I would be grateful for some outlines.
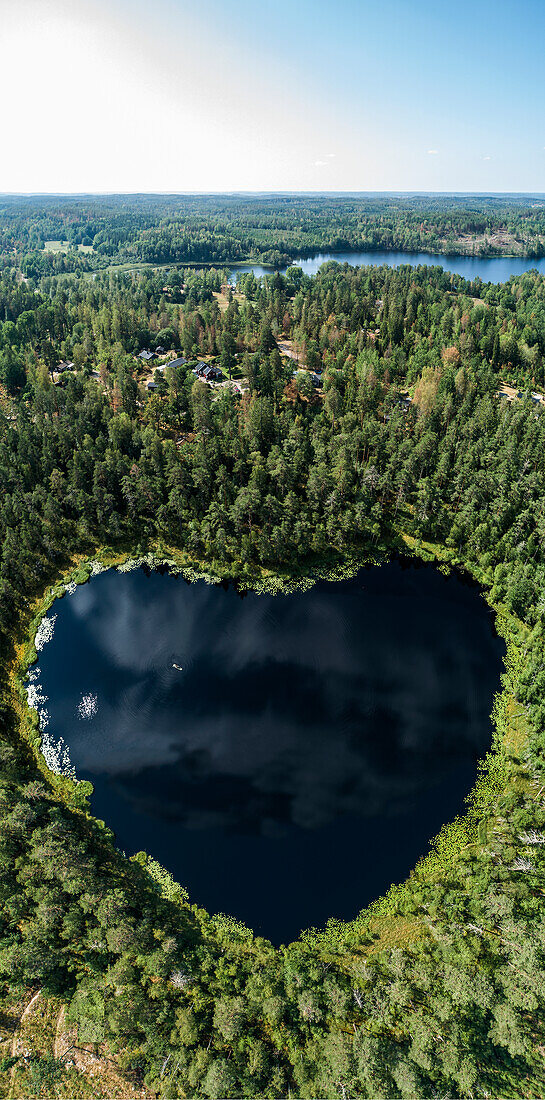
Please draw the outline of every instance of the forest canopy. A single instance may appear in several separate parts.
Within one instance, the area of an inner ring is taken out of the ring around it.
[[[325,1097],[540,1096],[544,1091],[545,924],[543,918],[544,784],[545,448],[545,279],[532,271],[501,286],[465,281],[438,268],[323,266],[313,279],[294,269],[265,277],[241,276],[233,293],[220,266],[165,278],[162,272],[43,272],[37,265],[26,283],[8,262],[0,279],[0,628],[2,643],[0,979],[6,1020],[16,1000],[35,993],[61,998],[81,1039],[109,1052],[129,1081],[153,1095],[213,1097]],[[467,571],[482,584],[509,643],[503,695],[495,702],[496,753],[484,764],[474,808],[403,887],[351,924],[331,927],[278,950],[239,925],[195,909],[179,886],[143,855],[128,861],[116,850],[112,834],[90,814],[86,786],[46,771],[36,747],[40,740],[13,678],[38,605],[51,583],[99,555],[166,553],[214,576],[257,585],[265,574],[285,580],[406,548]],[[32,205],[7,204],[2,219],[4,238],[32,258],[46,237],[90,241],[98,255],[126,255],[134,245],[158,263],[164,239],[179,257],[185,246],[164,213],[165,227],[152,226],[145,198],[117,210],[119,238],[105,237],[100,205],[74,199],[60,227],[55,201],[33,223]],[[541,211],[476,202],[471,214],[454,203],[448,218],[455,231],[476,232],[502,218],[515,232],[541,233]],[[274,215],[262,199],[255,245],[272,246],[283,219],[295,222],[295,203]],[[15,1065],[5,1058],[0,1070],[27,1095],[44,1059]],[[409,242],[416,221],[445,233],[447,214],[415,207],[404,222]],[[313,248],[324,230],[310,198],[292,236],[295,250],[308,223]],[[391,199],[364,223],[384,248]],[[46,1067],[72,1096],[77,1074],[54,1058]],[[250,246],[240,208],[229,228],[229,250],[238,232],[245,256]],[[338,214],[349,235],[364,215],[354,199],[354,219]],[[218,366],[212,383],[197,373],[202,362]],[[157,355],[148,368],[137,357],[144,347]],[[211,215],[220,228],[225,214],[218,199]],[[213,232],[215,263],[224,228]]]
[[[545,201],[542,196],[502,196],[378,195],[357,193],[353,195],[313,195],[309,194],[206,196],[165,195],[73,196],[2,196],[0,203],[0,258],[3,264],[20,268],[27,278],[70,271],[99,270],[114,264],[205,263],[219,265],[252,259],[278,267],[321,251],[394,249],[480,256],[517,255],[533,258],[545,256]]]

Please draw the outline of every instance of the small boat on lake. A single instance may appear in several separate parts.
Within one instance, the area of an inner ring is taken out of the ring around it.
[[[172,667],[179,671],[183,671],[183,668],[177,664],[175,663],[173,663]]]

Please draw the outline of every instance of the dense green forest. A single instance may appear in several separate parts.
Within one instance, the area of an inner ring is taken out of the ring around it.
[[[545,252],[545,203],[542,196],[473,196],[377,195],[329,196],[303,195],[164,196],[0,197],[0,258],[3,264],[19,267],[27,278],[78,270],[96,270],[115,263],[209,263],[217,265],[251,259],[281,267],[298,256],[308,256],[321,250],[375,250],[379,249],[422,250],[447,254],[544,256]]]
[[[22,1056],[10,1040],[23,1008],[38,989],[44,1003],[66,1006],[66,1018],[95,1054],[112,1058],[136,1095],[174,1097],[540,1097],[545,1091],[545,923],[543,919],[545,688],[545,414],[536,396],[545,383],[545,279],[531,272],[500,286],[468,283],[437,268],[358,268],[327,263],[313,279],[294,269],[259,280],[244,275],[233,295],[220,269],[165,274],[41,273],[33,258],[46,236],[85,241],[106,255],[164,257],[163,247],[185,258],[172,209],[158,226],[143,198],[104,216],[90,200],[48,206],[46,215],[15,201],[3,210],[3,241],[30,256],[31,283],[6,264],[0,282],[0,621],[2,660],[0,890],[1,1088],[14,1095],[111,1096],[48,1046]],[[486,762],[468,821],[456,825],[406,884],[350,925],[335,925],[279,950],[239,926],[194,908],[178,887],[143,857],[126,860],[88,808],[88,787],[47,771],[35,750],[39,737],[16,681],[31,628],[51,587],[65,575],[88,576],[86,562],[157,553],[217,577],[257,586],[267,577],[286,581],[407,547],[415,554],[468,570],[483,585],[509,644],[503,694],[495,703],[496,753]],[[514,232],[542,233],[544,214],[499,202],[486,209],[414,210],[396,221],[396,247],[413,247],[421,225],[474,233],[507,217]],[[304,217],[291,199],[280,214],[259,199],[260,230],[250,248],[274,245],[277,219],[300,225],[281,236],[298,248],[307,224],[311,248],[331,230],[333,199],[324,218],[307,198]],[[355,199],[352,223],[344,207],[337,217],[353,243],[363,226],[381,248],[396,204],[363,214]],[[160,346],[188,361],[156,372],[151,393],[135,357],[141,348]],[[206,385],[191,370],[198,359],[215,360],[239,385]],[[249,249],[240,205],[224,239]],[[223,238],[225,213],[216,201],[211,261]],[[503,381],[512,384],[514,400],[498,396]],[[299,372],[278,344],[299,356]],[[62,359],[75,365],[60,375],[55,370]]]

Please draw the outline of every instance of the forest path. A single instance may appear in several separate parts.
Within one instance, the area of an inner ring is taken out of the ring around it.
[[[14,1033],[11,1050],[11,1056],[14,1058],[18,1057],[17,1052],[17,1047],[22,1031],[22,1023],[31,1011],[33,1006],[40,996],[42,989],[41,987],[33,996],[25,1008],[20,1018],[19,1027]],[[12,1093],[13,1083],[18,1062],[11,1067],[10,1076],[10,1087],[7,1096],[7,1100],[10,1100]]]
[[[56,1060],[60,1057],[59,1052],[59,1047],[62,1027],[64,1023],[66,1008],[64,1003],[61,1007],[57,1020],[53,1050],[53,1054]]]

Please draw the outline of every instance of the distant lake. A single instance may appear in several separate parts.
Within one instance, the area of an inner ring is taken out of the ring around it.
[[[129,855],[143,849],[163,864],[201,907],[233,915],[276,943],[290,941],[305,927],[322,926],[329,917],[350,919],[394,882],[403,881],[443,823],[463,811],[464,799],[476,779],[476,760],[490,747],[492,695],[499,687],[504,645],[494,633],[491,613],[477,589],[432,567],[393,562],[339,583],[320,582],[309,591],[287,596],[239,595],[236,590],[154,573],[104,573],[57,602],[54,635],[40,654],[41,683],[49,699],[50,731],[66,740],[78,775],[93,782],[92,811],[115,831],[118,846]],[[96,696],[96,706],[81,707],[84,696]]]
[[[478,277],[484,282],[502,283],[508,281],[512,275],[519,275],[534,268],[545,275],[545,257],[533,260],[516,257],[496,257],[490,258],[468,257],[456,255],[449,256],[423,252],[382,251],[320,253],[310,258],[296,260],[295,264],[301,268],[307,275],[315,275],[322,264],[332,260],[341,264],[347,263],[356,266],[372,265],[376,266],[385,265],[392,267],[409,264],[413,266],[425,265],[442,267],[447,271],[458,274],[471,281]],[[231,269],[231,281],[235,284],[237,274],[253,271],[257,278],[272,273],[273,268],[257,264],[241,264]],[[279,269],[285,274],[287,268]]]

